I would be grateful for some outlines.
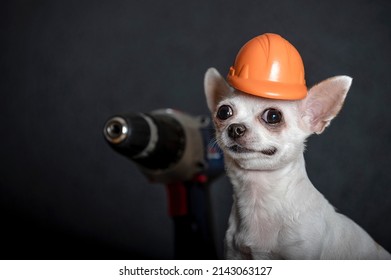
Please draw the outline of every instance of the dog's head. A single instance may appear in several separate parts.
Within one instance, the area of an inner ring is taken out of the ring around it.
[[[279,168],[296,159],[303,153],[306,138],[313,133],[320,134],[329,125],[331,120],[338,114],[351,84],[352,78],[345,76],[337,76],[326,80],[311,88],[305,99],[292,101],[268,99],[252,95],[238,91],[229,86],[216,69],[212,68],[206,72],[204,84],[207,103],[212,115],[216,130],[216,138],[217,142],[224,152],[226,159],[234,161],[240,168],[255,170],[271,170]]]

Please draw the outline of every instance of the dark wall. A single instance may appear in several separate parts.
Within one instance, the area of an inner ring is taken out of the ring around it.
[[[173,234],[171,221],[167,214],[166,195],[163,186],[149,183],[130,161],[111,150],[102,138],[103,124],[108,117],[118,112],[143,111],[171,107],[193,114],[208,114],[203,93],[203,74],[212,65],[225,75],[239,48],[252,37],[267,32],[279,33],[297,47],[305,63],[307,84],[311,85],[333,75],[346,74],[355,78],[341,113],[324,134],[310,138],[306,154],[308,173],[315,186],[341,211],[362,225],[380,244],[391,251],[391,184],[390,159],[391,119],[389,114],[391,49],[390,2],[362,0],[298,1],[180,1],[89,1],[1,1],[0,90],[1,141],[0,150],[0,259],[45,258],[101,258],[105,259],[132,258],[168,259],[173,257]],[[216,236],[220,251],[230,205],[230,185],[225,177],[212,186]]]

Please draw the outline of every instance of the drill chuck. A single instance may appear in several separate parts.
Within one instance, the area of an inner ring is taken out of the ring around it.
[[[107,141],[113,144],[118,144],[125,140],[129,129],[125,119],[121,117],[112,117],[106,124],[104,130],[104,135]]]
[[[107,121],[104,127],[104,135],[109,145],[118,152],[128,157],[145,168],[154,169],[166,169],[179,160],[183,154],[185,147],[185,132],[180,123],[174,118],[166,114],[156,115],[139,113],[137,114],[125,114],[114,116]]]

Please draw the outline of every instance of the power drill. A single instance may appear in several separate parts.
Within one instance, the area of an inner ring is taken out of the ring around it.
[[[212,180],[216,178],[224,172],[224,165],[222,152],[214,141],[214,131],[209,118],[203,116],[195,117],[173,109],[161,109],[146,113],[129,113],[115,115],[108,119],[103,130],[104,136],[110,146],[116,151],[132,160],[145,176],[152,182],[162,183],[166,185],[169,213],[174,222],[174,254],[176,259],[217,259],[216,247],[213,240],[213,228],[211,218],[211,208],[209,194],[209,187]]]

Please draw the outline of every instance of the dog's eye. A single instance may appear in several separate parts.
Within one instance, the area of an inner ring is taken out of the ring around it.
[[[282,120],[282,114],[279,110],[271,108],[266,110],[265,110],[262,116],[262,118],[267,124],[271,124],[272,125],[280,123]]]
[[[233,111],[231,107],[227,105],[222,105],[218,110],[216,115],[218,119],[223,120],[225,120],[229,118],[233,115]]]

